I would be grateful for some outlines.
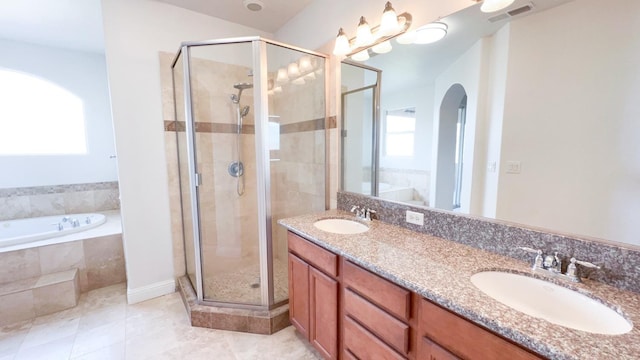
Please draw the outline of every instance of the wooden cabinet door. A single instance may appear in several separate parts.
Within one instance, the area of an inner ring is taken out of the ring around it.
[[[327,359],[338,359],[338,282],[312,267],[309,267],[310,321],[310,328],[309,339],[316,349]]]
[[[289,287],[289,313],[290,321],[303,336],[309,339],[309,335],[310,315],[309,311],[310,307],[309,290],[309,265],[304,261],[289,252],[288,259]]]

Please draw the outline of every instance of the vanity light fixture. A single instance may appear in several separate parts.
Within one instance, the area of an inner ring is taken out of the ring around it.
[[[288,75],[287,74],[287,69],[281,68],[277,70],[276,81],[278,84],[282,84],[287,82],[289,79]]]
[[[405,33],[411,25],[412,17],[409,13],[404,13],[397,15],[390,2],[387,2],[383,12],[380,25],[371,28],[364,17],[360,17],[356,33],[356,37],[349,39],[344,30],[340,27],[334,47],[333,54],[339,56],[350,56],[353,60],[360,61],[366,61],[369,57],[368,49],[371,47],[373,52],[381,54],[391,51],[392,48],[389,40],[397,37]]]
[[[482,12],[489,13],[501,10],[511,5],[514,1],[515,0],[484,0],[480,8]]]
[[[290,63],[287,68],[287,74],[289,79],[294,78],[296,78],[300,76],[300,71],[297,62],[293,61],[295,62]]]

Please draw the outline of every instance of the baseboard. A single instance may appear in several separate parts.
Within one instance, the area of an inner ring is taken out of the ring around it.
[[[168,281],[159,282],[142,287],[134,289],[127,289],[127,300],[129,304],[137,303],[171,293],[176,292],[176,287],[175,280],[166,280]]]

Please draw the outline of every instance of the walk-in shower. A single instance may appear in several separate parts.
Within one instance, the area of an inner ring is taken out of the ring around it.
[[[276,224],[278,219],[326,209],[328,205],[326,173],[326,154],[327,150],[326,115],[325,56],[261,38],[252,37],[183,43],[172,65],[176,121],[176,135],[186,269],[186,276],[179,283],[188,283],[195,293],[197,306],[207,306],[207,316],[211,316],[210,327],[259,332],[246,324],[257,313],[262,320],[266,313],[286,313],[288,298],[286,230]],[[218,326],[215,321],[226,322],[228,318],[216,320],[215,313],[221,309],[231,309],[225,316],[243,311],[244,326]],[[272,331],[286,324],[273,320],[267,321]]]

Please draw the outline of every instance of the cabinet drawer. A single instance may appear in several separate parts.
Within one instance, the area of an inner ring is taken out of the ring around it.
[[[288,246],[290,251],[294,253],[325,273],[334,277],[337,277],[338,273],[337,269],[338,259],[337,255],[330,252],[291,232],[288,232]]]
[[[355,290],[355,291],[386,310],[400,319],[408,322],[410,315],[410,292],[352,263],[348,261],[344,261],[343,280],[345,286]]]
[[[373,304],[350,290],[346,289],[344,295],[344,301],[345,313],[355,319],[396,350],[402,354],[408,355],[409,350],[409,341],[410,333],[408,325],[398,320]]]
[[[423,298],[420,305],[420,336],[425,336],[433,340],[453,354],[465,359],[519,360],[542,359],[542,358],[499,336]]]
[[[421,353],[424,359],[433,360],[460,360],[460,359],[445,349],[441,347],[429,339],[423,336],[421,345],[422,347]]]
[[[370,359],[391,360],[400,360],[405,358],[389,347],[376,337],[354,321],[348,317],[344,317],[344,340],[345,352],[351,352],[351,354],[359,359],[366,360]]]

